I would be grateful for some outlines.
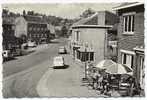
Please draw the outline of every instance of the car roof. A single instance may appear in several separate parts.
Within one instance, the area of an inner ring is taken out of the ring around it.
[[[56,56],[56,57],[53,58],[55,59],[62,59],[64,57],[60,56]]]

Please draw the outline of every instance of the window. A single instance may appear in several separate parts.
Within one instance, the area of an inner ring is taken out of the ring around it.
[[[43,37],[43,34],[40,36]]]
[[[94,61],[94,52],[90,52],[90,61]]]
[[[33,30],[36,31],[36,28],[34,26]]]
[[[37,30],[38,31],[41,29],[38,27]]]
[[[32,31],[32,27],[29,27],[29,31]]]
[[[12,30],[15,30],[15,26],[12,26]]]
[[[39,34],[37,34],[38,36],[39,38]]]
[[[32,36],[30,33],[29,35],[30,39]]]
[[[79,41],[79,31],[76,31],[76,41]]]
[[[131,15],[131,14],[127,15],[124,15],[123,18],[123,22],[124,28],[123,26],[124,34],[133,34],[134,30],[134,14]]]
[[[130,54],[122,53],[122,64],[128,65],[127,66],[132,68],[133,66],[133,64],[134,56]]]

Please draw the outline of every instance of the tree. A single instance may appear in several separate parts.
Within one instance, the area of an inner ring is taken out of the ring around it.
[[[27,41],[27,36],[24,34],[23,34],[18,38],[20,38],[21,44],[28,42]]]
[[[30,15],[34,15],[34,11],[28,11],[27,14]]]
[[[2,12],[2,16],[8,16],[9,11],[7,9],[3,9]]]
[[[61,36],[66,36],[67,34],[68,29],[67,29],[65,25],[64,25],[61,30]]]
[[[82,18],[86,18],[90,16],[96,12],[90,8],[89,8],[83,12],[80,16]]]
[[[26,15],[26,11],[24,9],[23,11],[23,15]]]

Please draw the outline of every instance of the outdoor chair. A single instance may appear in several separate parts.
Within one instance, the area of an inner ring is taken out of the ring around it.
[[[109,84],[111,85],[109,85],[110,89],[113,89],[118,90],[119,88],[119,81],[115,79],[111,80]]]

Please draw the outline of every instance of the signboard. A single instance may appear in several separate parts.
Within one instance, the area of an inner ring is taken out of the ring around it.
[[[113,47],[117,47],[117,41],[110,41],[109,40],[108,45]]]

